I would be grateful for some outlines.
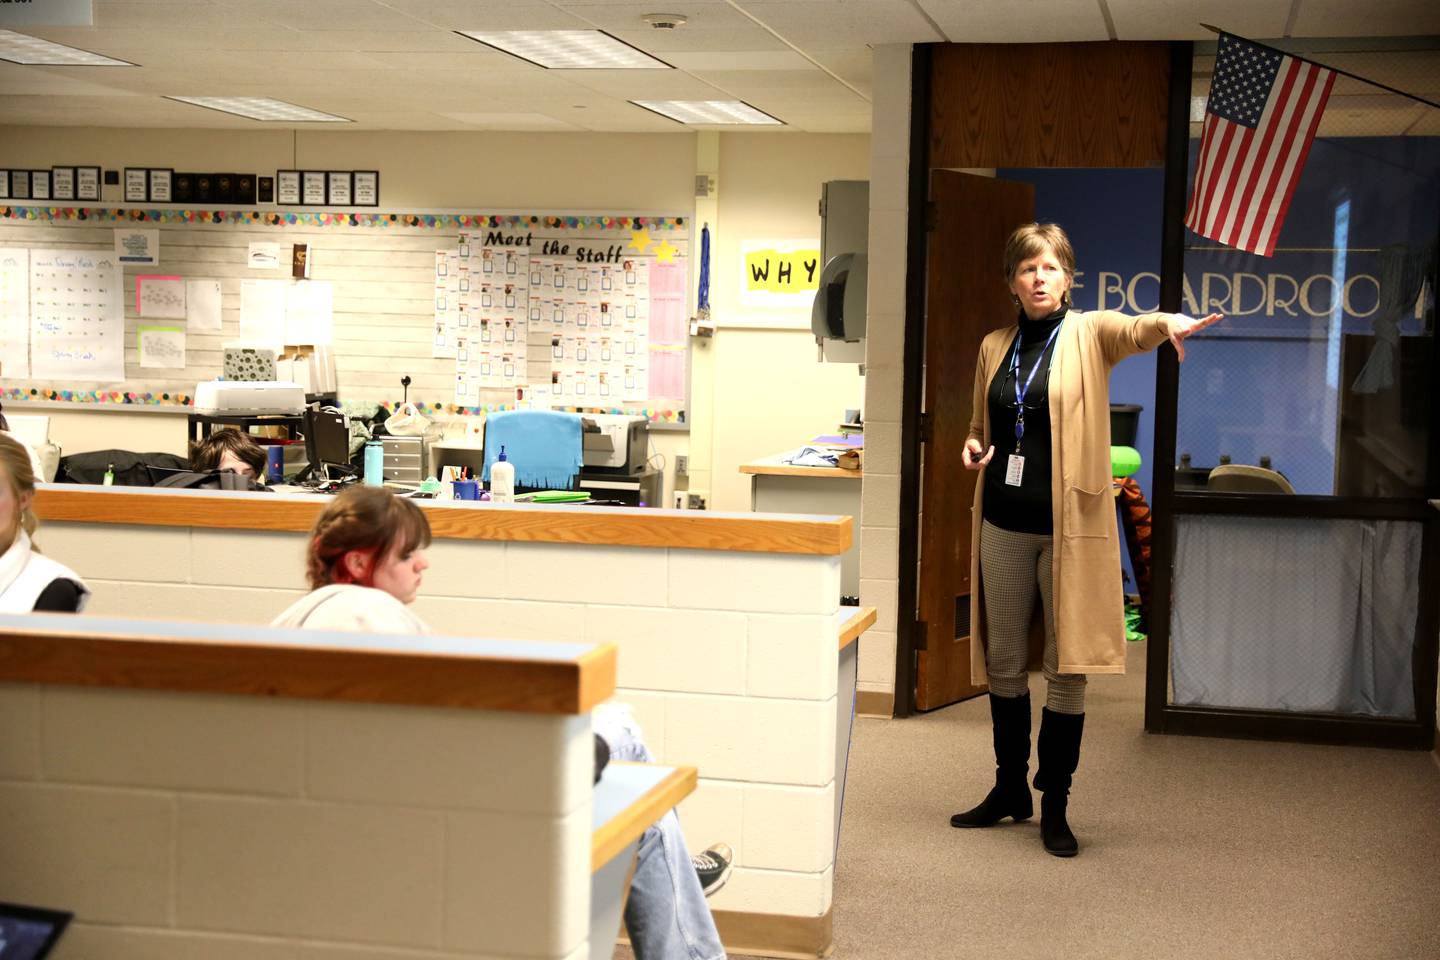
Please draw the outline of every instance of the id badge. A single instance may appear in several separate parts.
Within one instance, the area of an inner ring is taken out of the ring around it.
[[[1018,454],[1012,454],[1008,456],[1005,484],[1014,487],[1021,487],[1025,458]]]

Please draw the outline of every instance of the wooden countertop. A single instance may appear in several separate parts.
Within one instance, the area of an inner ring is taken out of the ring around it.
[[[871,627],[877,621],[877,611],[875,607],[860,607],[856,608],[842,608],[841,615],[850,610],[854,611],[849,617],[842,621],[839,633],[839,649],[843,649],[858,640],[859,636]]]
[[[669,767],[652,764],[612,761],[606,767],[594,792],[592,812],[592,872],[598,871],[665,814],[696,789],[698,777],[696,767]]]
[[[851,517],[792,514],[729,513],[568,505],[493,505],[482,502],[415,500],[425,512],[435,538],[494,541],[608,545],[838,556],[852,545],[853,529]],[[329,497],[313,494],[248,493],[42,483],[37,490],[34,509],[40,520],[141,525],[308,532]]]
[[[863,469],[849,470],[836,467],[822,467],[794,466],[783,461],[797,453],[798,449],[740,464],[739,471],[745,474],[762,475],[816,477],[832,479],[863,479]]]
[[[159,690],[552,714],[583,714],[614,694],[618,650],[610,644],[524,642],[421,635],[379,635],[156,620],[135,620],[38,613],[0,616],[0,681]]]

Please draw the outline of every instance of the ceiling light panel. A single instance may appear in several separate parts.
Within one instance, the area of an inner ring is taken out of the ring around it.
[[[261,121],[318,122],[351,122],[348,118],[337,116],[278,100],[254,97],[204,97],[168,96],[169,99]]]
[[[784,125],[782,121],[751,106],[743,101],[729,100],[702,100],[692,101],[670,100],[630,100],[631,103],[685,124]]]
[[[90,66],[137,66],[135,64],[8,30],[0,30],[0,60],[26,65]]]
[[[670,65],[602,31],[596,30],[556,30],[552,31],[456,31],[467,37],[548,69],[670,69]]]

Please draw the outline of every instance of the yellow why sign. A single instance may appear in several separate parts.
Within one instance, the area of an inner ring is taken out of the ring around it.
[[[746,292],[765,292],[779,294],[797,294],[817,290],[820,271],[820,250],[814,249],[777,250],[773,248],[745,249]]]

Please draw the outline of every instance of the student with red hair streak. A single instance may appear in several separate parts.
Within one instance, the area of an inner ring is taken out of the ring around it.
[[[417,595],[428,562],[423,551],[432,541],[427,519],[413,501],[403,499],[382,488],[354,486],[337,495],[316,520],[307,555],[307,574],[312,590],[275,619],[271,626],[402,634],[429,634],[429,627],[407,608]],[[672,810],[642,835],[624,919],[637,960],[717,960],[726,956],[705,897],[719,889],[729,877],[732,857],[729,847],[721,843],[690,859],[677,816]],[[603,703],[592,712],[594,732],[614,759],[647,762],[652,758],[626,708]]]

